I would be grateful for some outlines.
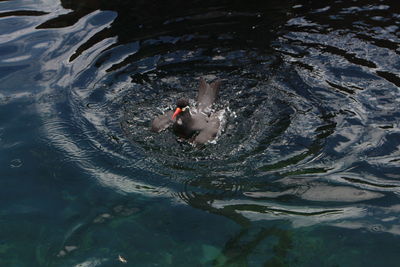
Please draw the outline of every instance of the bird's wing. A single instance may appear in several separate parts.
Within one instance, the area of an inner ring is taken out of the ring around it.
[[[151,130],[155,132],[160,132],[166,129],[173,124],[172,115],[173,115],[173,111],[169,111],[165,113],[156,117],[152,122],[151,125]]]
[[[208,84],[202,76],[200,79],[198,90],[198,93],[197,102],[200,103],[204,97],[206,93],[207,89],[209,85]]]
[[[207,83],[204,79],[205,78],[200,78],[200,82],[198,90],[198,95],[197,99],[198,107],[201,111],[204,111],[212,105],[216,99],[219,91],[219,87],[221,83],[221,80],[218,80],[210,84]]]

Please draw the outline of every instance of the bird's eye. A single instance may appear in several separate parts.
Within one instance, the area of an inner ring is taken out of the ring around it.
[[[186,111],[184,110],[189,109],[189,106],[185,106],[187,107],[182,108],[182,111]]]

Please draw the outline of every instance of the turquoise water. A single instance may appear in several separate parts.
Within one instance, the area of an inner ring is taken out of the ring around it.
[[[97,1],[9,0],[0,3],[0,266],[398,266],[400,243],[399,202],[400,174],[400,148],[399,6],[391,1],[220,1]],[[226,125],[215,143],[199,148],[178,140],[170,130],[156,135],[148,130],[152,118],[173,107],[179,97],[195,98],[199,76],[211,81],[219,77],[223,81],[216,109],[225,111]]]

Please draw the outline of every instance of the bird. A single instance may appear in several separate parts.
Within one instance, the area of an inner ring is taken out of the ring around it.
[[[211,83],[207,83],[204,78],[200,78],[196,106],[194,107],[190,107],[190,101],[186,98],[177,99],[175,111],[170,110],[161,115],[157,116],[151,123],[151,130],[158,133],[172,126],[173,131],[179,138],[187,139],[195,145],[200,145],[205,144],[215,139],[218,133],[222,123],[221,120],[222,110],[213,112],[212,106],[217,98],[221,82],[219,79]]]

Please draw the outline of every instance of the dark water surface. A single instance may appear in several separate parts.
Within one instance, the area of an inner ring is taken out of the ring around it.
[[[400,5],[394,1],[151,1],[30,0],[0,0],[0,266],[325,266],[399,266],[400,254],[400,107]],[[225,110],[226,125],[216,142],[198,149],[178,140],[170,130],[156,135],[147,129],[151,119],[167,109],[172,109],[177,98],[184,96],[195,97],[199,77],[224,79],[216,109]]]

